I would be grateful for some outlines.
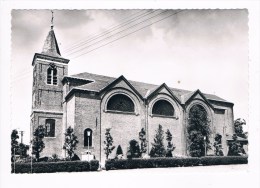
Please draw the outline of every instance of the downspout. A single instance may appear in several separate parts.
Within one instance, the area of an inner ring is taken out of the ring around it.
[[[101,140],[101,98],[100,100],[100,124],[99,129],[100,127],[100,134],[99,132],[100,136],[100,154],[99,159],[100,157],[100,163],[101,161],[101,143],[102,145]]]
[[[64,96],[64,100],[63,98],[64,102],[63,105],[65,106],[62,108],[65,108],[65,118],[64,118],[65,120],[63,130],[64,128],[63,132],[65,133],[67,128],[67,115],[68,117],[67,112],[67,102],[65,98],[69,91],[70,90],[66,88],[69,88],[69,84],[70,84],[68,79],[67,78],[67,83],[68,87],[65,86],[65,90],[66,94]],[[64,151],[64,155],[66,159],[66,151]],[[74,116],[73,118],[75,119],[75,115],[76,114],[72,115]],[[63,137],[63,142],[65,139],[65,137]],[[75,112],[76,108],[74,107],[75,108],[74,112]],[[75,121],[74,119],[74,123],[75,123]],[[74,124],[74,128],[75,128],[75,126]],[[76,106],[76,101],[75,104]]]
[[[224,115],[224,121],[223,134],[225,145],[225,153],[227,156],[228,152],[228,146],[226,133],[227,134],[226,132],[227,126],[227,121],[226,123],[227,119],[226,117],[227,115],[227,110],[225,110]]]
[[[186,109],[183,109],[183,113],[184,121],[183,120],[184,124],[184,140],[185,144],[183,145],[185,145],[185,149],[184,153],[187,157],[188,155],[188,145],[187,141],[188,143],[187,136],[187,131],[188,121],[188,117],[186,113]]]
[[[149,138],[149,132],[148,128],[149,130],[148,125],[148,107],[146,99],[144,102],[145,102],[145,119],[146,133],[147,137],[146,135],[147,139],[147,153],[149,156],[149,150],[150,152],[149,147],[149,143],[150,145]]]

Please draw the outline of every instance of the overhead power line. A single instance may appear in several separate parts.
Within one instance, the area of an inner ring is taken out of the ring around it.
[[[31,78],[31,73],[26,73],[22,75],[14,78],[15,79],[11,79],[11,84],[12,84],[16,82],[17,82],[29,77],[30,76]]]
[[[77,42],[76,42],[73,44],[64,49],[64,52],[66,52],[70,50],[72,48],[82,43],[82,42],[86,42],[84,41],[89,40],[94,37],[100,34],[91,34],[93,35],[86,37],[83,41],[82,39]],[[130,18],[133,19],[137,17],[142,15],[148,11],[144,10],[146,11],[140,15],[136,15],[136,14],[140,14],[138,13],[145,11],[143,10],[142,10],[138,12],[134,15],[136,17],[131,18],[132,16],[131,17],[132,13],[131,15],[120,20],[118,21],[120,22],[122,21]],[[100,33],[101,34],[107,31],[114,28],[118,26],[120,26],[120,24],[123,24],[121,23],[119,24],[113,24],[109,26],[108,27],[104,32]],[[122,22],[124,23],[126,22]]]
[[[67,55],[75,54],[76,53],[92,46],[99,43],[104,41],[123,32],[135,27],[147,21],[152,19],[153,18],[158,16],[168,11],[169,10],[167,10],[160,12],[160,13],[146,19],[133,25],[129,27],[127,27],[127,28],[115,33],[114,34],[104,38],[93,43],[82,48],[68,54]]]
[[[129,25],[129,24],[139,20],[149,15],[154,13],[155,12],[160,11],[158,10],[154,10],[156,11],[149,12],[145,12],[145,13],[138,16],[138,18],[134,17],[137,19],[131,19],[126,22],[122,23],[115,27],[102,33],[83,42],[82,42],[73,48],[72,48],[66,52],[64,52],[68,55],[72,54],[74,52],[68,53],[70,51],[74,51],[74,50],[83,46],[95,40],[107,35],[112,32],[117,30],[125,26]],[[147,20],[151,18],[151,17],[147,19]],[[140,17],[141,16],[143,17]]]
[[[179,11],[174,13],[169,15],[169,16],[163,18],[152,23],[140,28],[139,29],[125,35],[123,35],[123,36],[109,42],[105,44],[95,48],[84,53],[77,55],[79,56],[72,57],[72,59],[75,59],[89,53],[94,51],[109,44],[121,39],[126,37],[141,30],[145,28],[161,21],[168,18],[181,12],[185,11],[186,10],[181,10]]]
[[[182,10],[177,12],[176,12],[168,16],[154,22],[138,29],[132,32],[122,36],[116,39],[95,48],[84,53],[77,55],[79,56],[72,57],[72,59],[75,59],[91,52],[96,50],[109,44],[126,37],[139,31],[143,29],[156,23],[168,18],[169,17],[170,17],[179,13],[183,11],[184,11],[186,10]],[[13,83],[17,81],[19,81],[28,77],[31,75],[31,71],[26,71],[22,73],[16,77],[15,78],[11,83]]]

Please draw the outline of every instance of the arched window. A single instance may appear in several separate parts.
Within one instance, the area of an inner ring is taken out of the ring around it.
[[[92,146],[92,130],[88,128],[86,130],[85,128],[84,135],[84,146],[88,146],[86,147],[90,146],[88,147]]]
[[[174,109],[172,105],[172,104],[165,100],[158,100],[153,106],[152,110],[152,114],[157,115],[170,116],[174,116]]]
[[[134,112],[134,104],[132,100],[128,97],[125,95],[121,94],[117,94],[117,95],[112,96],[109,100],[107,104],[107,110],[117,111],[128,112]]]
[[[207,121],[208,117],[207,113],[204,107],[200,105],[196,104],[197,105],[192,106],[190,110],[189,111],[189,118],[193,118],[192,117],[203,119],[203,121]]]
[[[55,137],[55,120],[53,119],[46,119],[45,124],[45,137]]]
[[[54,64],[50,64],[48,69],[47,70],[47,84],[57,85],[57,69],[55,65]]]

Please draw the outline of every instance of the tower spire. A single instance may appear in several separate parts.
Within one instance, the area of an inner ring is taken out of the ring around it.
[[[54,18],[53,13],[54,13],[52,9],[51,11],[52,15],[51,20],[51,30],[50,30],[46,39],[44,43],[43,50],[42,49],[42,54],[44,54],[52,56],[61,57],[61,54],[59,48],[54,32],[53,28],[54,26],[53,22]]]

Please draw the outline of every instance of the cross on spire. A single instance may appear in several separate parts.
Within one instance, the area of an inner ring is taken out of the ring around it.
[[[54,25],[53,24],[53,20],[54,18],[53,13],[54,13],[52,9],[51,11],[52,15],[51,22],[51,28],[52,30]]]

